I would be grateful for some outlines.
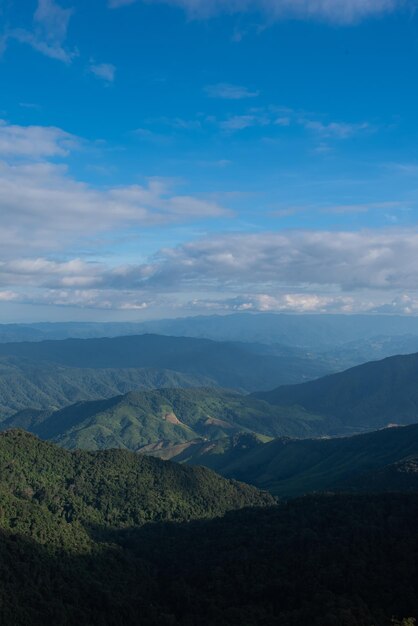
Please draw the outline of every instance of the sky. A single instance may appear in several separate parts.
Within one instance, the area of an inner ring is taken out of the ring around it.
[[[418,314],[418,16],[416,0],[77,0],[0,0],[0,322],[87,320],[134,320],[235,312]]]

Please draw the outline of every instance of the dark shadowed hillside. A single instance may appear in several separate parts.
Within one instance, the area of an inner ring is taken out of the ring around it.
[[[265,626],[275,624],[283,626],[391,626],[396,618],[418,615],[418,548],[416,532],[418,500],[416,495],[391,495],[380,496],[341,496],[304,498],[281,506],[232,512],[223,518],[182,523],[151,523],[136,529],[95,529],[91,544],[61,548],[37,532],[37,518],[31,518],[31,525],[19,532],[14,529],[0,531],[0,619],[9,626],[42,626],[46,623],[74,626],[82,624],[145,626]],[[62,528],[69,524],[63,519]]]
[[[409,424],[418,421],[418,353],[387,358],[381,361],[367,363],[337,374],[331,375],[299,385],[282,386],[270,392],[257,393],[253,395],[270,403],[285,406],[298,406],[309,412],[340,420],[340,426],[356,429],[361,428],[369,429],[382,427],[391,423],[400,424]]]
[[[227,476],[236,478],[269,490],[276,495],[287,497],[320,491],[338,491],[360,488],[364,490],[381,492],[392,489],[388,481],[391,475],[393,490],[402,490],[402,484],[409,485],[406,491],[413,490],[418,487],[415,474],[396,478],[394,463],[402,462],[401,468],[413,470],[414,464],[407,461],[418,456],[418,424],[404,427],[391,428],[356,436],[330,439],[311,439],[299,440],[279,439],[263,444],[259,442],[238,439],[234,442],[219,444],[215,450],[201,449],[191,450],[187,459],[188,463],[206,465]],[[172,455],[173,459],[182,460],[180,456]]]

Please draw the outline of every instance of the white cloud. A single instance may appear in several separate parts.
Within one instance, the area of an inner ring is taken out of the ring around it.
[[[214,201],[174,192],[172,184],[169,180],[154,178],[144,185],[135,184],[122,186],[96,188],[71,176],[65,164],[58,164],[47,159],[66,156],[71,149],[79,147],[81,141],[62,130],[51,127],[25,127],[3,123],[0,126],[0,167],[0,207],[1,221],[0,238],[1,258],[17,252],[31,254],[35,251],[60,249],[64,241],[68,244],[102,232],[138,226],[154,226],[230,215],[229,211]]]
[[[116,68],[113,64],[105,63],[96,63],[92,60],[89,66],[89,72],[108,83],[111,83],[115,81]]]
[[[308,130],[312,131],[325,138],[329,138],[346,139],[364,131],[370,131],[371,129],[370,125],[366,122],[360,123],[332,122],[328,123],[324,123],[314,120],[301,120],[301,124]]]
[[[19,296],[16,292],[10,291],[0,291],[0,302],[9,302],[17,300]]]
[[[65,48],[65,42],[69,23],[73,10],[64,8],[53,0],[38,0],[38,4],[33,19],[33,28],[31,31],[22,29],[16,29],[8,35],[21,42],[29,45],[39,52],[49,57],[63,62],[69,65],[77,53]]]
[[[322,213],[339,214],[350,214],[367,213],[373,210],[402,209],[408,208],[409,205],[398,201],[385,201],[381,202],[376,202],[352,204],[345,204],[329,206],[320,210]]]
[[[99,232],[137,226],[152,226],[215,217],[228,216],[229,212],[217,203],[187,195],[175,195],[164,181],[150,180],[147,186],[135,185],[98,189],[72,178],[64,166],[47,163],[21,164],[15,165],[0,162],[0,212],[2,216],[2,228],[0,232],[0,244],[4,251],[23,250],[58,250],[66,239],[68,243]]]
[[[256,126],[267,126],[270,122],[267,116],[261,115],[250,114],[248,115],[236,115],[224,120],[219,123],[220,128],[224,131],[231,132],[239,131],[248,128]]]
[[[212,310],[234,311],[273,312],[321,313],[340,312],[351,312],[356,303],[353,298],[345,296],[325,296],[312,293],[286,293],[276,296],[260,293],[262,294],[245,294],[234,298],[222,300],[201,300],[197,299],[191,302],[193,308]],[[361,305],[370,310],[370,303]]]
[[[208,96],[212,98],[227,99],[234,100],[238,100],[252,98],[259,96],[259,91],[252,91],[247,88],[242,86],[225,83],[217,83],[219,84],[209,85],[205,87],[205,91]]]
[[[11,259],[0,264],[0,289],[20,294],[25,301],[105,308],[134,309],[151,302],[170,302],[170,306],[196,309],[319,312],[342,312],[369,311],[415,313],[418,307],[418,269],[414,261],[418,254],[418,232],[389,229],[361,232],[294,231],[274,233],[232,234],[197,240],[174,248],[162,249],[156,256],[141,264],[110,267],[104,263],[88,263],[82,259],[54,260],[43,258]]]
[[[225,235],[196,241],[162,251],[151,267],[153,273],[144,281],[156,285],[181,284],[216,285],[220,288],[227,285],[231,288],[241,288],[247,285],[293,286],[320,285],[333,287],[347,292],[358,289],[415,289],[418,284],[418,267],[413,263],[418,254],[418,232],[394,229],[352,232],[312,231],[287,231],[272,233]]]
[[[259,11],[271,18],[281,19],[286,18],[313,19],[340,24],[351,24],[371,17],[375,17],[392,12],[409,3],[408,0],[146,0],[150,3],[165,4],[184,9],[191,16],[197,18],[208,18],[222,13],[231,14],[237,14],[247,12]],[[109,6],[114,8],[133,3],[136,0],[109,0]]]
[[[79,139],[73,135],[55,127],[31,126],[27,127],[9,124],[5,120],[0,120],[0,157],[27,157],[32,158],[45,157],[66,156],[70,150],[78,147],[80,143]]]

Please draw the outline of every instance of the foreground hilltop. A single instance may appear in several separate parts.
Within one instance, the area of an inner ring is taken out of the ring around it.
[[[111,528],[132,527],[154,520],[185,520],[222,515],[228,510],[250,506],[261,506],[274,503],[272,497],[259,491],[253,487],[222,478],[208,469],[187,467],[119,450],[96,452],[68,452],[20,430],[13,430],[0,434],[0,477],[1,511],[0,528],[22,534],[28,534],[40,542],[77,547],[90,545],[92,527],[98,532]]]
[[[400,618],[418,615],[418,548],[416,534],[418,494],[311,496],[276,506],[272,497],[252,487],[223,479],[207,469],[186,467],[120,450],[96,452],[68,452],[22,431],[15,430],[0,434],[0,621],[10,626],[41,626],[45,624],[128,626],[262,626],[279,623],[283,626],[391,625],[393,615]]]

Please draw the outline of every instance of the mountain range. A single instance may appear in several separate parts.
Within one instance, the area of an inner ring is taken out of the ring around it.
[[[0,418],[29,407],[45,410],[63,407],[76,401],[100,399],[140,389],[164,387],[184,387],[201,386],[224,387],[247,391],[272,388],[279,383],[293,383],[314,378],[330,371],[327,366],[312,359],[289,355],[259,354],[245,344],[225,343],[201,339],[143,335],[113,338],[85,339],[72,339],[52,341],[7,343],[0,344]]]
[[[167,457],[170,446],[192,442],[196,450],[206,443],[242,432],[270,438],[281,437],[306,438],[353,434],[383,428],[392,424],[402,425],[414,423],[418,418],[418,354],[394,357],[373,362],[302,384],[282,386],[268,392],[260,392],[244,395],[237,392],[208,387],[183,389],[171,388],[137,391],[93,401],[83,401],[58,409],[36,405],[5,417],[1,428],[21,427],[69,448],[97,449],[115,447],[137,450],[144,446],[149,446]],[[177,385],[198,383],[191,378],[182,379],[168,369],[165,380],[174,380]],[[69,392],[74,388],[76,369],[64,369],[68,374]],[[90,370],[110,376],[112,371],[104,367]],[[43,374],[42,365],[37,374],[44,384],[51,384]],[[112,356],[111,350],[109,357],[105,354],[93,356],[97,363]],[[159,378],[155,375],[144,380],[150,385]],[[120,348],[119,340],[106,340],[106,347],[115,342]],[[153,337],[145,336],[138,338],[153,343]],[[44,366],[50,368],[52,381],[54,377],[51,364]],[[95,390],[98,394],[102,388],[96,384]],[[38,343],[39,348],[45,351],[45,345]],[[52,342],[54,350],[60,342]],[[86,340],[79,340],[84,349]],[[58,365],[55,372],[59,372],[62,366]],[[70,358],[76,358],[72,350]],[[62,362],[69,358],[64,354]],[[27,344],[16,344],[26,348]],[[72,341],[68,347],[74,348]]]
[[[2,429],[23,428],[43,438],[72,449],[77,448],[94,450],[114,447],[130,449],[136,451],[145,446],[166,442],[172,444],[179,444],[195,440],[212,441],[239,432],[257,433],[266,439],[279,436],[307,437],[326,433],[330,430],[332,421],[317,418],[298,409],[283,409],[252,397],[225,390],[205,388],[190,389],[162,389],[137,392],[102,400],[76,403],[57,411],[47,411],[26,409],[6,418],[1,425]]]
[[[256,313],[236,313],[227,315],[215,315],[190,317],[139,322],[113,322],[109,323],[87,322],[71,322],[16,324],[0,324],[0,342],[27,341],[36,341],[52,339],[110,337],[151,333],[162,335],[179,336],[211,339],[230,342],[239,341],[266,344],[279,344],[322,351],[353,342],[368,340],[378,336],[392,337],[406,335],[418,336],[418,320],[412,316],[374,315],[290,314]]]

